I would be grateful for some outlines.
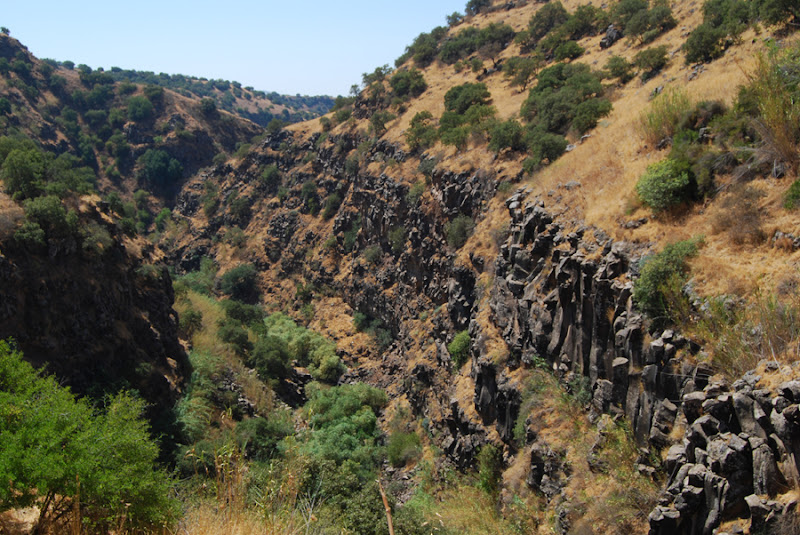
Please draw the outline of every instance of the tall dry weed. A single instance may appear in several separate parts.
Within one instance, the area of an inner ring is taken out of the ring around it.
[[[671,138],[675,135],[680,120],[692,106],[692,102],[686,90],[680,87],[669,87],[653,99],[650,105],[640,115],[638,127],[639,132],[648,144],[656,145],[666,138]]]
[[[758,106],[759,118],[756,122],[756,127],[762,138],[762,145],[756,153],[756,160],[765,163],[782,163],[796,172],[800,157],[797,146],[800,141],[800,105],[797,101],[797,90],[800,65],[800,46],[794,49],[782,52],[775,48],[767,54],[759,54],[754,69],[748,76],[749,88]]]

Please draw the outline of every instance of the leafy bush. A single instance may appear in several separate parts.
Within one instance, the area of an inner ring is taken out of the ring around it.
[[[391,229],[388,234],[388,238],[391,248],[392,252],[397,255],[403,252],[405,246],[406,240],[406,229],[402,226],[398,226]]]
[[[527,89],[530,82],[535,78],[537,73],[544,63],[544,58],[539,54],[535,54],[529,56],[508,58],[503,65],[503,71],[506,77],[510,79],[510,85],[515,86],[520,86],[523,90]]]
[[[489,142],[489,149],[498,154],[505,149],[516,151],[524,150],[526,147],[524,129],[515,119],[510,120],[496,124],[489,132],[490,141]]]
[[[427,84],[422,73],[416,69],[401,71],[391,78],[390,85],[395,95],[401,98],[410,97],[418,98],[427,88]]]
[[[691,195],[691,184],[688,172],[677,168],[675,161],[669,158],[650,165],[637,183],[636,190],[642,202],[657,212],[666,210],[683,202],[688,201]]]
[[[173,158],[165,151],[158,149],[149,149],[137,159],[137,163],[140,167],[138,174],[139,179],[148,184],[159,187],[166,187],[172,185],[182,177],[183,173],[183,167],[177,159]]]
[[[370,245],[364,249],[363,253],[364,259],[368,262],[372,264],[377,264],[382,257],[382,251],[380,246],[376,245]]]
[[[647,313],[656,324],[662,324],[675,319],[675,314],[680,307],[679,303],[683,301],[682,288],[686,279],[688,268],[687,259],[696,255],[700,239],[694,239],[666,245],[661,252],[646,258],[642,262],[640,277],[634,282],[633,297],[635,302],[643,312]]]
[[[280,313],[275,313],[265,319],[264,323],[268,337],[274,337],[285,343],[289,362],[295,360],[302,366],[307,366],[314,378],[325,382],[334,383],[344,371],[344,366],[336,353],[335,344],[318,333],[298,325],[290,318]],[[286,355],[280,354],[281,359]]]
[[[796,208],[800,203],[800,180],[795,180],[791,185],[786,194],[784,198],[784,207],[788,210],[792,210]]]
[[[662,69],[667,65],[667,45],[661,45],[663,46],[653,47],[639,52],[635,55],[633,64],[642,70],[642,79],[647,80],[653,77]]]
[[[566,149],[568,142],[563,136],[549,133],[537,128],[533,128],[528,131],[526,138],[531,156],[530,160],[532,165],[539,166],[543,161],[552,162],[562,155]]]
[[[276,456],[279,452],[278,446],[281,440],[293,434],[293,428],[290,411],[279,410],[271,413],[266,417],[249,418],[238,423],[235,429],[237,441],[246,457],[260,461],[266,461]]]
[[[617,78],[623,85],[634,78],[633,70],[633,65],[622,56],[612,55],[608,60],[605,66],[606,77],[611,78]]]
[[[151,119],[154,113],[154,108],[149,99],[144,96],[133,96],[128,99],[127,106],[127,115],[130,120],[138,122],[142,122]]]
[[[135,528],[162,526],[175,520],[177,513],[176,502],[170,498],[172,482],[166,472],[157,467],[158,448],[150,437],[146,422],[141,416],[144,409],[143,402],[124,392],[109,400],[103,413],[96,413],[87,401],[77,399],[53,378],[40,376],[7,342],[0,342],[0,402],[4,415],[0,420],[0,433],[3,437],[3,447],[0,451],[0,477],[5,483],[0,486],[0,509],[31,506],[38,501],[45,504],[40,516],[46,525],[48,519],[57,518],[72,507],[71,498],[77,495],[80,483],[81,515],[101,527],[110,528],[116,518],[126,517],[128,525]]]
[[[580,132],[584,132],[577,127],[585,128],[589,125],[593,126],[598,119],[609,112],[611,108],[603,97],[603,88],[600,76],[590,70],[589,66],[579,63],[560,63],[542,70],[539,74],[537,85],[530,92],[521,109],[521,115],[528,120],[530,129],[563,135],[573,126]],[[576,111],[583,104],[580,123],[576,126],[573,122],[576,116]]]
[[[555,48],[554,53],[554,59],[557,61],[562,61],[568,59],[576,59],[584,53],[585,49],[582,47],[575,41],[567,41],[562,43]]]
[[[380,435],[380,431],[377,425],[377,415],[387,404],[387,395],[382,391],[361,383],[327,388],[310,388],[309,399],[305,407],[314,431],[309,442],[302,448],[315,458],[332,461],[339,465],[346,463],[354,463],[355,472],[371,471],[378,459],[377,440]]]
[[[419,201],[424,193],[426,188],[425,181],[419,180],[410,187],[406,196],[406,201],[411,205],[416,205]]]
[[[491,0],[469,0],[466,5],[465,10],[467,15],[474,15],[479,13],[483,10],[491,6]]]
[[[476,105],[487,105],[492,98],[485,84],[481,83],[466,83],[461,85],[455,86],[448,90],[444,97],[445,110],[461,115],[465,114],[468,109]]]
[[[397,468],[403,467],[410,462],[418,460],[422,453],[421,446],[421,442],[419,436],[413,432],[395,432],[390,434],[387,446],[387,457],[391,465]]]
[[[492,56],[501,51],[514,39],[515,33],[513,29],[506,24],[491,23],[486,27],[479,29],[475,27],[467,27],[443,43],[439,52],[439,57],[442,62],[451,65],[479,50],[493,50],[488,55]]]
[[[517,40],[522,46],[524,50],[532,50],[538,43],[538,42],[554,29],[563,24],[569,19],[569,14],[563,6],[560,1],[556,1],[547,3],[537,10],[530,20],[526,31],[518,35]]]
[[[258,298],[257,277],[257,272],[254,264],[246,263],[233,268],[225,273],[220,280],[220,287],[223,292],[231,296],[235,299],[245,302],[251,302]]]
[[[272,335],[268,335],[260,337],[253,347],[248,363],[256,369],[261,379],[275,387],[279,381],[287,377],[291,369],[292,356],[289,350],[286,340],[278,336]]]
[[[57,196],[44,196],[25,200],[23,205],[27,222],[35,225],[42,229],[47,240],[56,239],[63,239],[74,235],[77,230],[78,220],[77,214],[71,209],[68,213]]]
[[[468,330],[463,330],[456,334],[451,342],[447,346],[448,351],[454,364],[456,369],[460,369],[469,357],[471,343],[471,339]]]
[[[45,194],[50,194],[63,197],[70,193],[85,194],[92,190],[95,179],[95,173],[91,168],[80,166],[81,162],[73,155],[64,153],[57,156],[39,149],[34,142],[26,138],[5,136],[0,138],[0,175],[6,187],[6,191],[16,199],[23,199]]]
[[[451,221],[446,224],[445,228],[445,232],[448,244],[455,249],[461,248],[472,234],[475,224],[472,218],[464,214],[460,214]]]
[[[342,202],[341,196],[337,193],[334,192],[325,199],[322,217],[327,220],[332,218],[337,212]]]
[[[435,128],[432,124],[433,116],[429,111],[420,111],[411,119],[409,127],[406,131],[405,136],[409,149],[413,151],[428,148],[436,142],[437,138],[437,133]]]
[[[503,464],[502,459],[502,450],[489,443],[482,447],[477,456],[479,471],[478,487],[487,493],[492,496],[497,496],[500,488]]]

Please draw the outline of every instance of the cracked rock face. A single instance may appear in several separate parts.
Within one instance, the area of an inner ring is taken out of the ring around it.
[[[691,365],[675,357],[680,350],[696,354],[699,348],[669,329],[645,344],[644,320],[632,306],[632,285],[622,275],[631,272],[636,251],[583,228],[570,232],[546,211],[541,200],[526,200],[527,192],[522,189],[506,201],[512,220],[510,234],[496,262],[496,277],[491,304],[494,321],[515,355],[511,360],[526,364],[536,354],[564,376],[579,374],[591,381],[593,395],[592,411],[627,416],[638,443],[669,449],[663,464],[669,475],[666,492],[649,517],[652,534],[710,534],[727,518],[750,518],[753,526],[767,526],[783,513],[777,503],[756,496],[774,497],[787,490],[787,481],[798,481],[797,457],[800,452],[800,380],[786,381],[774,393],[757,389],[759,377],[751,371],[733,385],[711,378],[713,372],[703,364]],[[494,423],[501,435],[504,423],[497,408],[514,404],[514,398],[497,387],[504,382],[504,371],[478,366],[475,401],[485,424]],[[544,457],[533,449],[530,486],[539,489]],[[670,445],[677,422],[686,429],[680,442]],[[598,260],[587,259],[594,250],[603,253]]]

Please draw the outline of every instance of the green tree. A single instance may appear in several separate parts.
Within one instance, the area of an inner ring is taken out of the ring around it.
[[[173,158],[165,151],[158,149],[149,149],[137,159],[137,163],[140,167],[138,177],[145,182],[160,187],[169,186],[181,178],[183,173],[183,168],[179,161]]]
[[[414,97],[420,96],[427,88],[427,84],[422,73],[418,69],[412,69],[399,72],[392,77],[390,81],[390,85],[395,95],[402,98],[407,96]]]
[[[154,113],[154,106],[146,96],[133,96],[128,99],[127,106],[127,115],[129,119],[138,122],[142,122],[150,119]]]
[[[233,268],[225,273],[220,280],[220,287],[223,292],[238,300],[245,302],[250,302],[256,299],[258,295],[257,280],[257,272],[254,264],[246,263]]]
[[[444,101],[446,110],[462,115],[473,105],[487,105],[492,98],[485,84],[481,83],[466,83],[458,86],[455,86],[448,90],[444,97]]]
[[[405,137],[410,149],[414,151],[421,148],[424,149],[433,145],[436,141],[437,135],[436,130],[432,123],[433,117],[429,111],[425,110],[417,113],[410,122],[409,128],[406,130]]]
[[[200,104],[200,109],[202,114],[208,117],[213,117],[218,113],[217,108],[217,102],[212,98],[206,97],[201,99]]]
[[[648,49],[638,52],[634,58],[633,64],[642,70],[642,79],[647,80],[653,77],[665,67],[668,61],[667,54],[667,45],[652,47]]]
[[[545,3],[532,17],[529,23],[527,37],[531,48],[535,46],[545,35],[558,26],[565,23],[569,18],[569,14],[559,1]]]
[[[6,156],[3,161],[0,175],[4,182],[7,192],[16,198],[21,199],[33,197],[39,194],[43,190],[47,165],[44,154],[39,149],[29,147],[12,149]]]
[[[491,0],[469,0],[466,5],[465,10],[467,15],[474,15],[479,13],[487,8],[491,6]]]
[[[105,411],[97,414],[86,401],[78,400],[52,377],[41,376],[6,342],[0,342],[0,436],[3,445],[0,454],[0,510],[39,504],[42,523],[69,510],[80,486],[80,514],[102,527],[112,527],[124,514],[129,525],[135,528],[164,525],[174,520],[177,512],[175,501],[169,497],[172,484],[168,475],[157,467],[158,448],[150,437],[146,422],[141,417],[144,407],[143,401],[124,393],[108,400]]]
[[[503,71],[506,77],[510,79],[510,85],[515,86],[520,86],[522,90],[526,90],[531,81],[535,78],[539,70],[544,64],[544,59],[542,55],[537,52],[529,56],[509,58],[503,65]]]
[[[488,148],[498,154],[505,149],[516,151],[524,150],[526,146],[523,126],[513,119],[509,119],[508,121],[497,123],[489,132],[490,139]]]

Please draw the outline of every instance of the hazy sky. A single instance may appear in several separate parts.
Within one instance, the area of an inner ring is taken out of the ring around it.
[[[304,0],[230,0],[225,2],[173,0],[103,1],[7,0],[0,11],[0,22],[36,56],[106,68],[112,67],[225,79],[261,90],[290,94],[313,94],[346,95],[351,85],[361,81],[361,74],[387,63],[391,65],[418,34],[446,24],[445,17],[455,11],[463,12],[467,0]]]

